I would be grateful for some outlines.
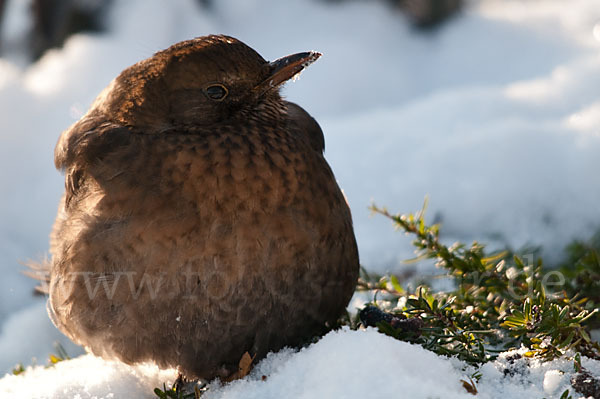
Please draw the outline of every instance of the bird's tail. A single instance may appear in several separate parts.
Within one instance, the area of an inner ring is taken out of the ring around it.
[[[35,292],[38,294],[47,295],[49,291],[51,264],[50,260],[47,258],[42,259],[44,260],[38,261],[34,261],[30,260],[22,263],[29,269],[22,272],[25,275],[29,277],[39,281],[39,285],[35,287]]]

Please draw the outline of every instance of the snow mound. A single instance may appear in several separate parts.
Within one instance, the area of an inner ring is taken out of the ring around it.
[[[401,393],[405,397],[435,397],[443,393],[445,398],[468,398],[460,382],[461,374],[453,368],[450,362],[418,346],[399,341],[381,334],[373,329],[362,331],[352,331],[345,329],[337,332],[331,332],[317,343],[297,353],[289,351],[270,355],[254,369],[249,377],[221,387],[212,387],[204,397],[208,399],[259,398],[318,398],[371,397],[375,398],[394,397]],[[263,382],[262,375],[268,376]]]
[[[269,355],[255,366],[248,377],[226,384],[212,381],[202,399],[243,399],[318,398],[382,398],[386,397],[468,399],[473,397],[462,385],[461,379],[467,381],[475,369],[457,360],[438,356],[418,346],[399,341],[379,333],[374,329],[352,331],[346,328],[328,334],[318,342],[298,351],[287,349]],[[131,367],[121,363],[106,361],[91,355],[86,355],[75,359],[61,362],[50,368],[30,367],[21,375],[4,377],[0,382],[0,393],[14,397],[42,399],[76,398],[80,399],[147,398],[152,396],[154,388],[171,384],[177,375],[176,370],[160,370],[151,365]],[[566,389],[570,389],[573,399],[580,398],[570,386],[570,378],[574,373],[572,360],[560,359],[545,363],[523,357],[524,350],[501,353],[499,360],[484,365],[480,370],[482,375],[476,386],[479,399],[528,399],[536,397],[558,398]],[[582,358],[582,364],[594,374],[600,372],[600,362]]]
[[[163,386],[163,383],[172,383],[177,376],[176,370],[159,370],[156,366],[148,365],[131,367],[121,363],[107,361],[88,354],[74,359],[60,362],[49,368],[45,368],[41,366],[28,367],[24,373],[19,375],[7,375],[0,382],[0,398],[63,399],[67,398],[86,399],[113,399],[128,398],[135,399],[152,397],[154,388]]]
[[[52,343],[60,344],[71,357],[82,353],[82,349],[73,343],[69,339],[56,329],[48,317],[45,304],[38,302],[23,310],[13,314],[5,320],[0,330],[0,369],[2,373],[14,367],[16,362],[22,362],[26,365],[37,362],[43,364],[52,350]]]

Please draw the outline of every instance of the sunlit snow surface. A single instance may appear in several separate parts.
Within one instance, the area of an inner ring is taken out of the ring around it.
[[[429,217],[441,220],[446,241],[479,239],[497,245],[543,245],[548,256],[559,253],[565,243],[579,235],[586,236],[600,226],[600,183],[597,176],[600,169],[600,9],[596,0],[515,2],[488,0],[476,3],[435,32],[421,33],[411,28],[402,14],[379,2],[340,2],[256,0],[245,1],[221,0],[210,10],[201,9],[194,0],[115,0],[106,34],[73,36],[62,49],[50,51],[37,63],[25,68],[17,45],[24,31],[26,0],[12,0],[6,13],[15,19],[3,25],[3,37],[10,39],[5,58],[0,60],[0,219],[0,370],[9,370],[16,362],[30,363],[33,356],[42,364],[59,336],[44,315],[42,299],[31,296],[33,282],[20,274],[22,260],[42,258],[47,251],[49,233],[64,182],[53,166],[53,148],[60,132],[80,117],[103,87],[124,68],[177,41],[210,33],[225,33],[240,38],[270,60],[298,51],[317,50],[325,55],[283,90],[288,99],[301,105],[320,121],[326,136],[326,155],[352,207],[362,264],[375,271],[398,270],[400,260],[412,256],[408,238],[398,233],[381,217],[371,218],[367,207],[373,201],[400,213],[419,209],[426,194],[430,197]],[[240,384],[259,392],[278,392],[275,384],[282,369],[274,368],[266,383],[251,381],[213,391],[221,397],[237,397]],[[358,364],[335,363],[310,378],[333,379],[350,374]],[[286,383],[297,384],[307,397],[316,397],[325,383],[304,383],[306,375],[289,373]],[[560,386],[557,376],[552,374],[532,382],[539,388]],[[327,352],[329,343],[357,333],[346,333],[323,341],[313,350]],[[309,355],[278,354],[291,365]],[[374,356],[373,364],[393,361],[380,351]],[[411,367],[401,359],[389,368],[400,371]],[[337,396],[356,397],[347,376],[348,391]],[[398,393],[405,383],[388,378]],[[347,352],[354,351],[353,341],[348,341]],[[85,359],[76,367],[87,368]]]
[[[331,332],[317,343],[299,351],[285,350],[269,355],[253,369],[249,376],[225,385],[213,380],[202,399],[329,398],[410,398],[468,399],[474,397],[462,387],[461,380],[469,381],[469,377],[475,370],[455,360],[440,357],[415,345],[399,341],[379,333],[375,330],[355,331],[345,330]],[[21,376],[5,376],[0,382],[0,397],[13,398],[60,399],[70,398],[89,399],[150,398],[154,388],[172,383],[177,374],[175,370],[160,370],[150,365],[130,367],[123,364],[105,361],[89,354],[73,360],[61,362],[48,370],[40,366],[27,369]],[[544,363],[523,358],[507,361],[508,356],[514,357],[518,350],[501,355],[500,360],[484,365],[481,369],[482,377],[477,385],[479,399],[506,399],[557,398],[570,386],[569,381],[574,372],[572,361],[560,360]],[[600,371],[597,363],[583,357],[582,365],[597,375]],[[571,389],[573,399],[579,397]]]

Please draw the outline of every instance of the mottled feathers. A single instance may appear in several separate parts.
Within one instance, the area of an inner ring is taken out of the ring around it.
[[[96,354],[130,363],[152,361],[164,367],[177,367],[188,377],[210,378],[232,374],[245,351],[262,358],[270,351],[299,344],[320,333],[342,313],[354,289],[358,272],[358,259],[350,212],[323,154],[324,136],[317,122],[298,105],[282,100],[270,77],[297,73],[301,55],[272,64],[238,40],[225,36],[207,36],[179,43],[123,71],[99,96],[85,116],[62,134],[55,150],[55,165],[65,173],[65,190],[51,238],[51,258],[49,310],[53,321],[64,333]]]

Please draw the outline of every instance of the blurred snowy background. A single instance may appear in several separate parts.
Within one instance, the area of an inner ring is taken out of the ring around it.
[[[325,55],[283,91],[288,99],[301,105],[320,122],[326,137],[326,156],[349,200],[353,212],[362,265],[379,272],[400,270],[402,260],[412,256],[408,238],[396,233],[383,217],[371,218],[367,208],[372,200],[398,213],[419,210],[426,195],[430,197],[429,220],[441,221],[445,240],[483,240],[498,246],[541,245],[548,256],[557,256],[565,244],[577,237],[585,238],[600,227],[600,8],[598,0],[466,1],[461,10],[440,25],[430,29],[417,28],[414,18],[390,1],[248,0],[199,1],[195,0],[112,0],[109,6],[100,7],[101,0],[84,2],[103,11],[89,25],[103,30],[69,36],[63,46],[43,52],[44,48],[61,41],[40,42],[33,24],[31,0],[0,0],[3,13],[0,27],[0,298],[0,373],[8,370],[17,362],[28,364],[33,356],[43,363],[55,340],[61,340],[71,354],[76,352],[46,318],[43,298],[32,296],[34,283],[19,273],[25,268],[19,262],[43,257],[48,250],[48,237],[64,182],[53,166],[53,149],[60,132],[81,117],[93,99],[122,69],[178,41],[211,33],[225,33],[241,39],[268,59],[314,48]],[[42,55],[35,61],[30,61],[32,55]]]

